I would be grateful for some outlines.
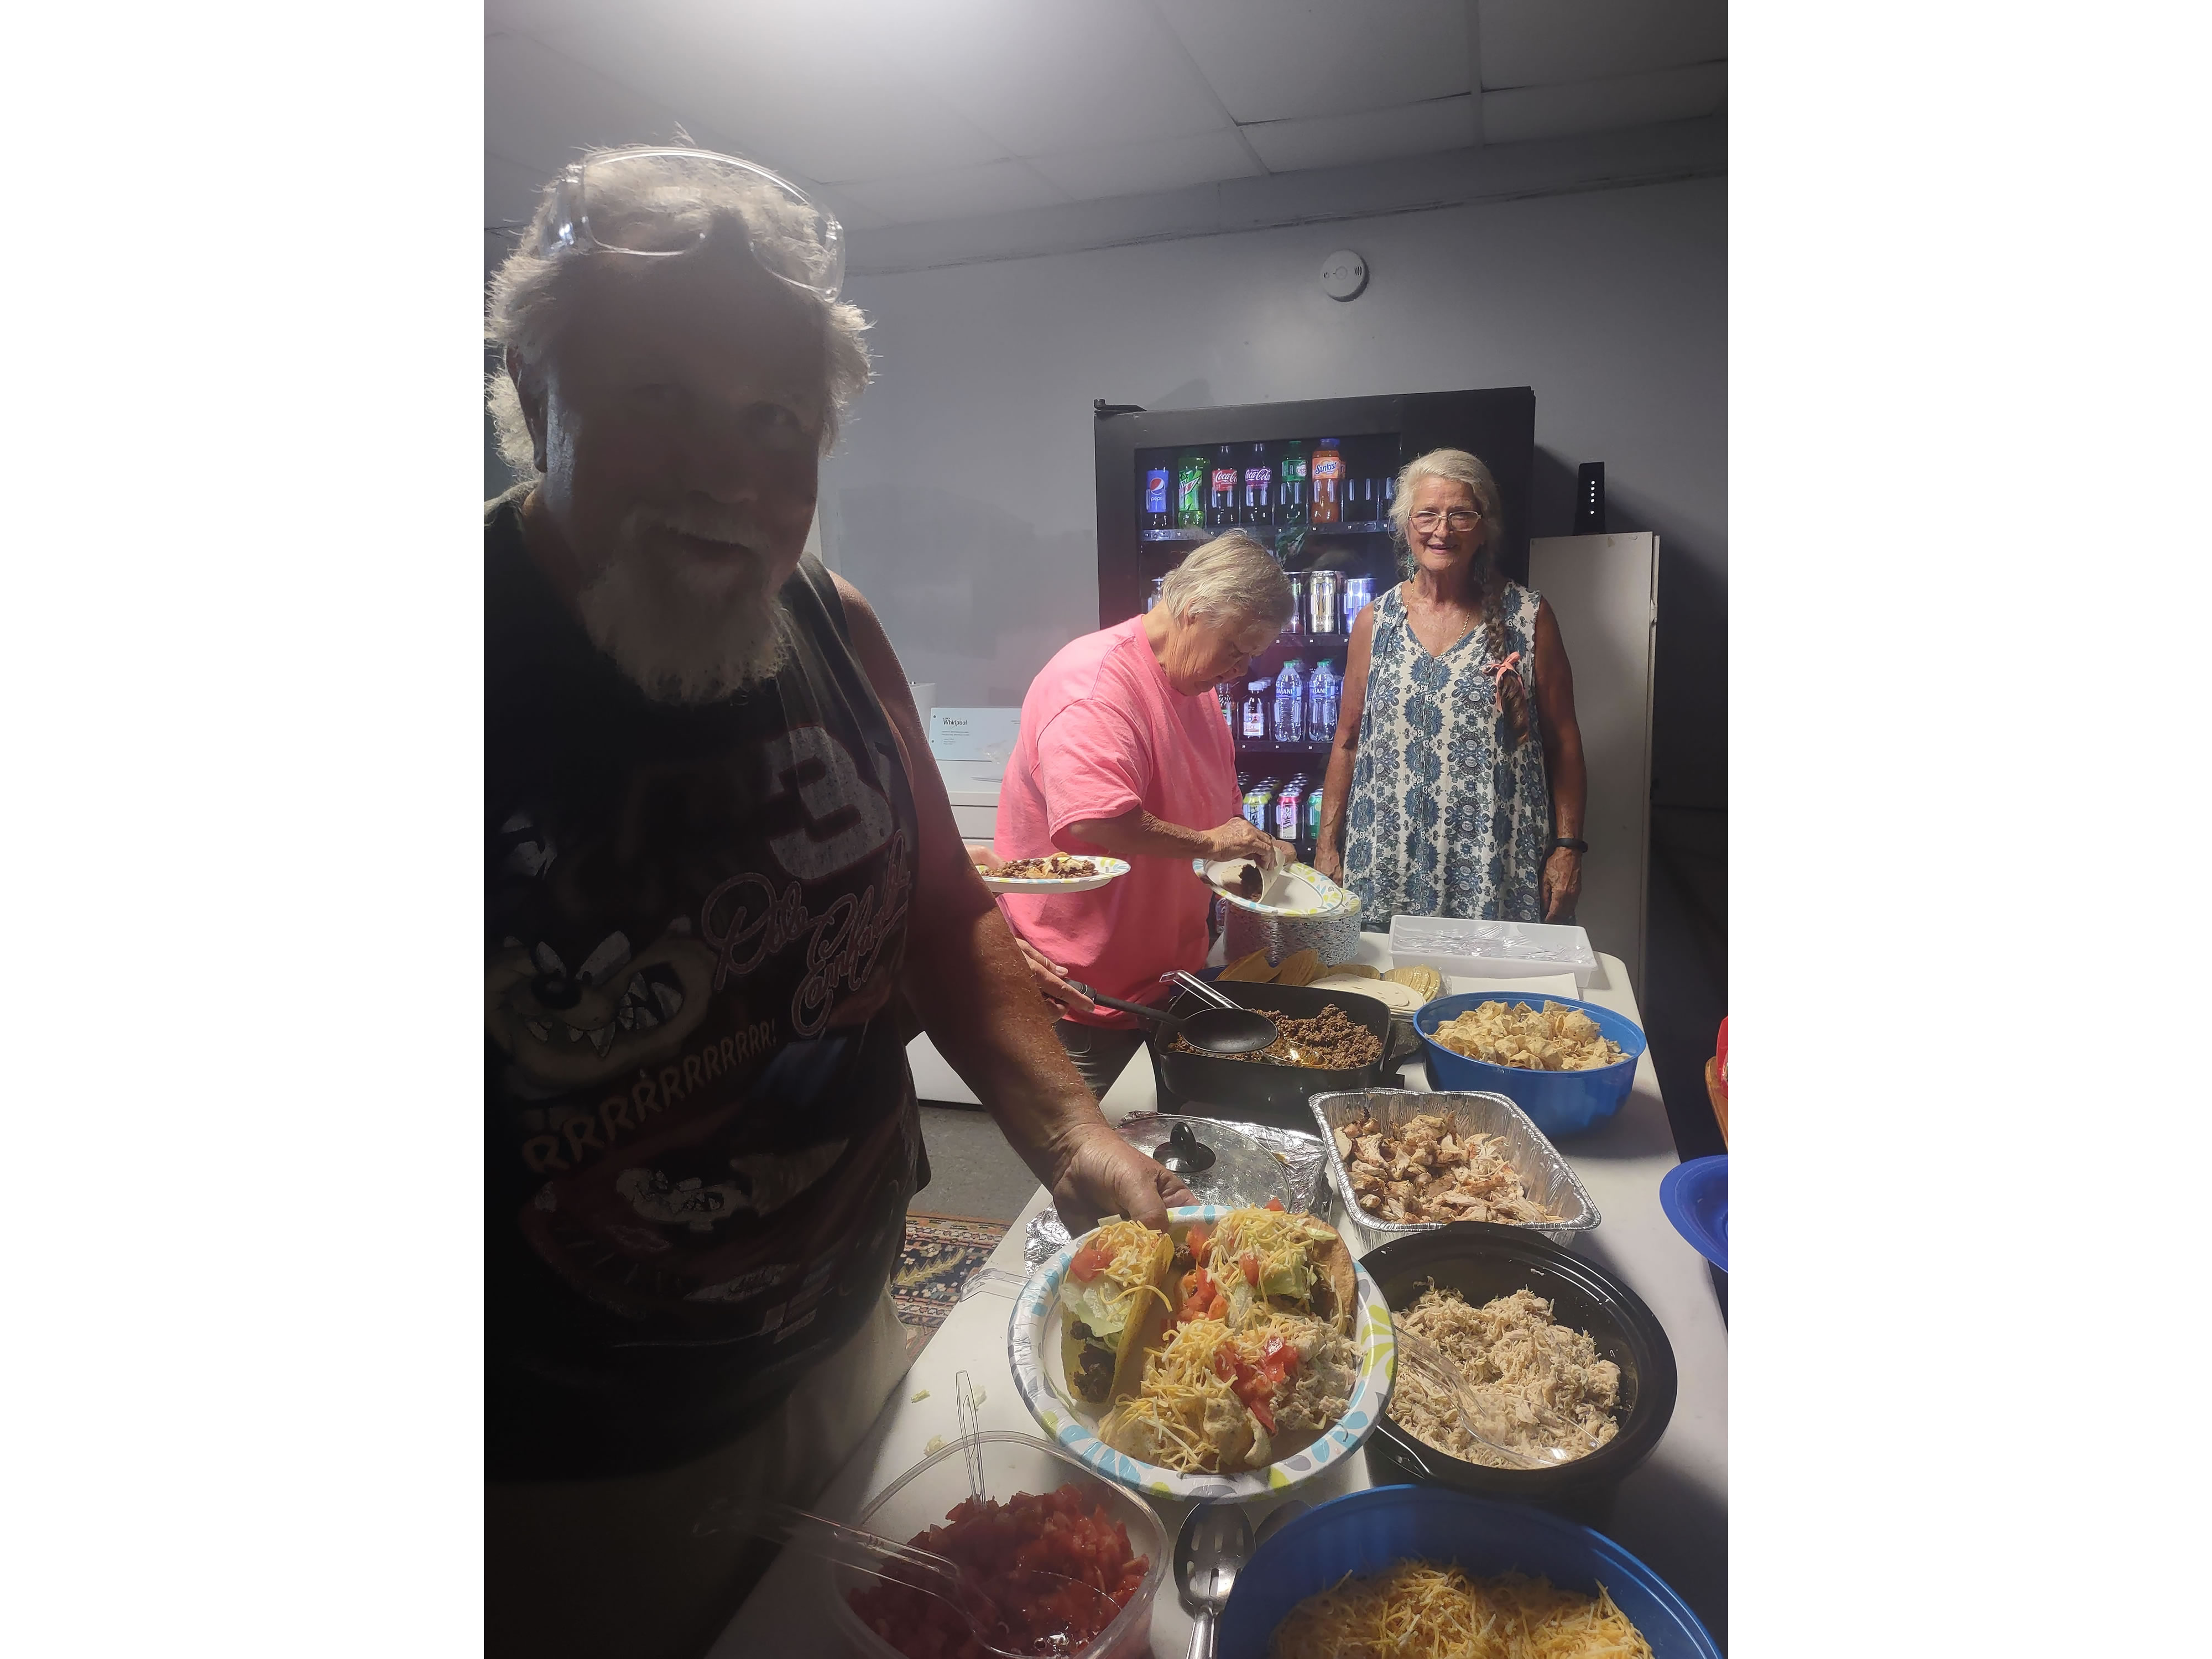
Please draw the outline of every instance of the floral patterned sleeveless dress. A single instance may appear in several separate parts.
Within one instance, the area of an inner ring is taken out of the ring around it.
[[[1541,875],[1553,832],[1538,709],[1534,637],[1540,596],[1509,581],[1502,601],[1507,643],[1528,689],[1529,737],[1518,749],[1508,749],[1493,679],[1496,665],[1480,623],[1439,658],[1427,652],[1410,628],[1399,584],[1376,601],[1371,655],[1345,839],[1344,883],[1362,902],[1365,928],[1386,931],[1395,914],[1530,921],[1541,921]]]

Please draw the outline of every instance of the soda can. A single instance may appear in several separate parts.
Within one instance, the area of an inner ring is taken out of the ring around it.
[[[1291,617],[1279,635],[1279,640],[1292,641],[1301,637],[1306,589],[1308,577],[1301,574],[1291,574],[1285,576],[1291,591],[1293,604]]]
[[[1275,793],[1274,785],[1271,781],[1262,783],[1246,792],[1244,798],[1244,816],[1255,830],[1267,833],[1271,830],[1270,821]]]
[[[1359,611],[1373,602],[1375,579],[1370,576],[1347,577],[1343,584],[1342,619],[1345,632],[1348,635]]]
[[[1311,573],[1308,579],[1307,598],[1308,630],[1310,636],[1317,638],[1333,636],[1338,633],[1341,577],[1336,571],[1319,570]]]

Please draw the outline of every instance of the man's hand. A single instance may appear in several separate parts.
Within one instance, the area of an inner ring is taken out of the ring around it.
[[[1018,933],[1014,939],[1026,966],[1043,997],[1062,1009],[1089,1010],[1095,1006],[1090,998],[1081,994],[1066,978],[1066,967],[1051,962]]]
[[[964,850],[969,862],[980,870],[988,872],[998,869],[1004,862],[988,845],[964,844]]]
[[[1582,876],[1582,854],[1571,848],[1556,848],[1551,852],[1540,877],[1545,921],[1572,922],[1578,897]]]
[[[1313,866],[1319,872],[1333,880],[1340,882],[1342,878],[1342,858],[1340,849],[1334,846],[1325,846],[1317,849]]]
[[[1197,1201],[1179,1177],[1127,1144],[1103,1119],[1070,1129],[1063,1142],[1054,1176],[1047,1184],[1062,1221],[1072,1236],[1080,1236],[1105,1215],[1121,1214],[1158,1231],[1166,1229],[1168,1207]]]
[[[1256,860],[1263,869],[1272,869],[1293,859],[1295,849],[1255,828],[1249,822],[1240,817],[1206,833],[1207,843],[1206,858],[1216,861],[1248,858]]]

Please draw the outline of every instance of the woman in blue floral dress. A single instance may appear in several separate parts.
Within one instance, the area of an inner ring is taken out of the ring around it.
[[[1408,577],[1360,612],[1351,639],[1338,726],[1325,781],[1316,866],[1359,896],[1367,927],[1384,930],[1398,913],[1528,921],[1571,921],[1581,883],[1586,777],[1569,665],[1554,614],[1540,595],[1506,579],[1492,555],[1502,519],[1497,486],[1481,460],[1461,450],[1436,450],[1413,460],[1401,473],[1392,519],[1406,550]]]

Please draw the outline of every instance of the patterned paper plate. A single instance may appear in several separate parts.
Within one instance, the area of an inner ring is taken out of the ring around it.
[[[1364,1443],[1388,1406],[1395,1376],[1395,1338],[1389,1311],[1376,1285],[1355,1261],[1358,1300],[1353,1335],[1361,1354],[1358,1374],[1344,1414],[1322,1437],[1262,1468],[1225,1476],[1203,1472],[1179,1473],[1136,1461],[1106,1445],[1096,1434],[1099,1415],[1071,1401],[1060,1374],[1058,1289],[1082,1240],[1077,1238],[1046,1261],[1024,1286],[1009,1322],[1008,1353],[1018,1390],[1042,1431],[1098,1474],[1141,1493],[1175,1498],[1255,1498],[1298,1485],[1350,1455]],[[1228,1206],[1206,1205],[1178,1207],[1169,1212],[1174,1222],[1213,1221],[1228,1213]]]
[[[1338,909],[1346,895],[1336,883],[1309,865],[1296,862],[1279,867],[1280,888],[1286,902],[1266,903],[1244,897],[1225,884],[1231,867],[1244,860],[1227,860],[1212,864],[1194,858],[1193,871],[1231,905],[1261,916],[1299,917],[1325,915]]]

